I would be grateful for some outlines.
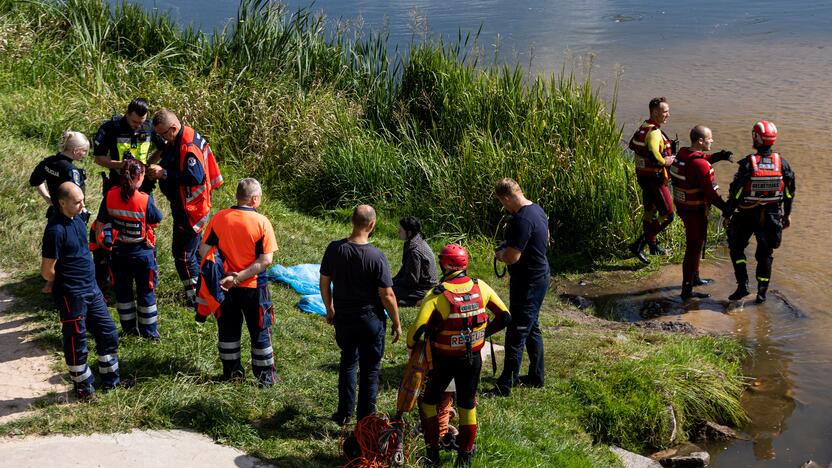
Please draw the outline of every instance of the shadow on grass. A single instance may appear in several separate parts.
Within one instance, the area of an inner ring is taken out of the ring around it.
[[[283,439],[288,438],[299,440],[324,440],[331,437],[331,429],[335,426],[328,417],[314,415],[314,411],[308,408],[302,408],[292,404],[288,404],[268,418],[262,419],[253,423],[260,437],[264,439],[275,438]]]

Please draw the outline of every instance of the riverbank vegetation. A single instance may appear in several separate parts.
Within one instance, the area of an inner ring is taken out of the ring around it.
[[[207,136],[222,163],[228,184],[216,194],[215,206],[229,206],[238,178],[255,174],[268,188],[262,211],[273,221],[281,248],[275,259],[281,264],[318,263],[327,241],[347,235],[347,208],[357,201],[376,203],[386,214],[374,240],[396,267],[400,258],[395,215],[410,212],[426,218],[433,248],[463,237],[473,256],[472,271],[507,297],[507,282],[491,272],[490,239],[502,216],[489,192],[495,178],[515,174],[531,197],[541,201],[553,220],[557,251],[596,257],[612,254],[634,232],[632,168],[618,148],[619,130],[589,85],[567,77],[525,82],[520,68],[476,67],[476,58],[455,45],[420,45],[411,50],[406,61],[388,59],[383,40],[324,35],[323,22],[303,12],[291,15],[258,2],[244,3],[237,24],[211,36],[176,27],[166,16],[123,5],[113,11],[93,0],[46,3],[0,1],[0,207],[0,267],[15,274],[10,290],[20,298],[16,313],[34,317],[41,329],[37,339],[50,350],[60,350],[60,330],[48,300],[39,292],[38,261],[45,206],[26,182],[38,159],[51,153],[60,134],[69,127],[91,134],[110,113],[119,113],[132,96],[147,96],[154,106],[169,106]],[[742,347],[730,338],[675,336],[589,318],[550,295],[540,317],[547,354],[547,386],[543,389],[519,388],[511,399],[480,399],[477,463],[487,466],[614,466],[606,443],[640,451],[669,445],[668,405],[673,408],[682,438],[701,420],[739,425],[745,417],[740,406]],[[0,434],[66,433],[176,427],[190,428],[283,466],[337,465],[341,431],[326,419],[335,406],[338,354],[331,329],[319,318],[298,312],[295,293],[283,286],[272,286],[277,320],[273,333],[280,385],[259,390],[252,381],[236,384],[219,382],[215,322],[197,325],[190,310],[177,306],[180,290],[169,251],[170,225],[166,220],[159,229],[159,292],[161,343],[156,345],[128,337],[120,345],[121,371],[138,379],[136,387],[109,392],[91,404],[42,402],[31,417],[0,427]],[[403,345],[387,343],[378,408],[391,411],[407,355]],[[100,201],[100,183],[88,159],[88,207],[95,212]],[[410,462],[417,461],[422,443],[413,439]],[[490,386],[494,379],[485,371],[482,386]],[[416,311],[404,309],[405,327]]]
[[[406,54],[388,55],[385,38],[352,32],[326,33],[324,20],[305,11],[290,13],[268,2],[244,1],[236,22],[210,35],[178,27],[165,15],[125,4],[111,10],[105,3],[89,0],[45,3],[0,2],[24,35],[14,46],[21,55],[20,72],[39,79],[39,85],[68,98],[79,94],[95,108],[118,113],[124,101],[138,95],[150,97],[153,105],[171,107],[209,136],[219,158],[265,180],[291,206],[313,213],[369,200],[390,214],[414,214],[425,219],[431,230],[493,237],[503,215],[490,196],[494,181],[509,174],[518,179],[528,196],[541,204],[552,219],[553,260],[608,258],[620,252],[640,227],[638,201],[631,162],[622,155],[620,130],[589,82],[568,75],[529,79],[523,68],[488,64],[471,37],[460,37],[458,43],[415,44]],[[91,130],[101,117],[80,106],[66,106],[55,118],[55,128],[27,128],[27,122],[16,121],[26,132],[54,138],[69,125]],[[51,98],[29,104],[36,113],[54,112]]]

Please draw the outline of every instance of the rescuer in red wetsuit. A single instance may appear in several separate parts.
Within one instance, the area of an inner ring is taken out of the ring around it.
[[[706,238],[710,204],[724,212],[727,207],[726,202],[720,196],[711,163],[723,160],[729,160],[732,153],[724,150],[713,154],[706,154],[705,151],[710,151],[713,141],[712,130],[699,124],[690,131],[691,146],[680,149],[670,169],[673,185],[673,199],[678,213],[684,224],[686,235],[686,244],[683,267],[682,299],[709,297],[704,293],[693,293],[693,287],[709,284],[712,280],[701,279],[699,275],[700,257]]]

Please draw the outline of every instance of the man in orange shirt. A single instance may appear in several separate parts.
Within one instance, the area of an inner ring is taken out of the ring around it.
[[[218,346],[225,379],[242,379],[245,373],[241,363],[241,334],[242,320],[246,321],[251,340],[252,369],[261,386],[271,386],[275,381],[275,370],[271,334],[271,327],[274,317],[265,269],[271,264],[277,245],[272,225],[267,218],[256,211],[262,200],[262,191],[259,182],[251,177],[239,181],[236,194],[237,205],[219,212],[211,219],[205,231],[199,253],[204,259],[213,247],[223,256],[225,275],[220,282],[221,289],[227,291],[217,316],[218,328]],[[206,317],[197,313],[196,320],[203,323]]]

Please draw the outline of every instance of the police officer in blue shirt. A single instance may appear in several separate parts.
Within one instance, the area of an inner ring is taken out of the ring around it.
[[[84,194],[74,182],[63,182],[55,191],[53,200],[57,203],[55,214],[50,218],[43,236],[41,274],[47,282],[43,292],[51,292],[60,316],[62,328],[64,354],[77,397],[84,399],[94,395],[94,378],[87,361],[88,350],[86,332],[88,326],[95,337],[98,359],[98,368],[102,384],[105,389],[113,388],[121,383],[118,362],[118,336],[114,322],[109,314],[102,294],[94,280],[94,268],[88,244],[86,224],[79,215],[84,209]]]
[[[166,142],[155,132],[148,118],[148,102],[141,98],[136,98],[128,104],[127,110],[124,115],[117,115],[101,124],[93,140],[93,154],[97,165],[110,169],[109,175],[104,177],[103,190],[104,195],[114,186],[119,185],[121,171],[126,160],[133,159],[137,160],[146,166],[158,162],[161,150]],[[146,177],[139,191],[150,194],[155,187],[155,181]]]
[[[85,172],[75,166],[72,162],[82,160],[89,150],[90,144],[86,136],[80,132],[66,131],[59,142],[59,152],[55,155],[45,158],[34,168],[29,180],[30,186],[34,187],[49,206],[47,210],[47,219],[55,212],[55,194],[59,186],[64,182],[72,182],[84,191],[86,177]]]

